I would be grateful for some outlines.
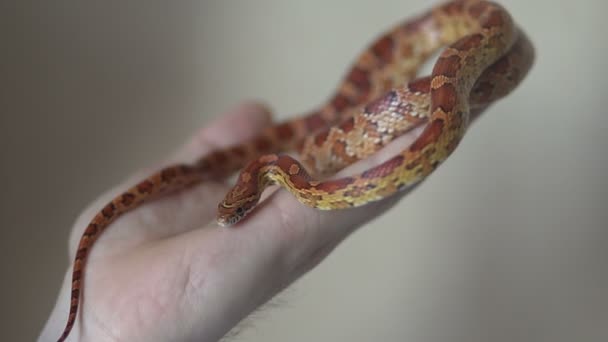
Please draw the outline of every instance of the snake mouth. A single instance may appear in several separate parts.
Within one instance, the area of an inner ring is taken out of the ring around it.
[[[243,219],[247,213],[243,207],[235,207],[221,203],[218,207],[218,214],[216,220],[219,226],[226,227],[231,226],[237,223]]]
[[[218,216],[216,220],[219,226],[224,227],[228,227],[234,225],[234,224],[239,221],[229,217]]]
[[[234,215],[219,215],[216,219],[217,224],[222,227],[229,227],[236,224],[237,223],[243,219],[242,215],[241,217]]]

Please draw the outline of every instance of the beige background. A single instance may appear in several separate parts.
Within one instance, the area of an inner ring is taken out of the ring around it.
[[[608,4],[604,1],[504,0],[504,4],[532,38],[537,48],[537,63],[523,85],[507,99],[494,107],[472,128],[456,154],[423,185],[391,211],[347,240],[322,264],[282,295],[279,307],[264,311],[236,341],[496,341],[608,341],[608,277],[607,142],[608,114],[605,108],[607,39],[604,34]],[[0,4],[0,127],[1,175],[0,207],[1,335],[12,341],[34,340],[51,308],[67,265],[66,238],[74,218],[88,202],[135,170],[163,158],[197,128],[238,101],[251,98],[268,100],[281,118],[312,108],[328,96],[351,60],[372,37],[403,18],[429,7],[427,0],[356,1],[257,1],[208,2],[118,1],[94,2],[64,1],[42,2],[8,1]]]

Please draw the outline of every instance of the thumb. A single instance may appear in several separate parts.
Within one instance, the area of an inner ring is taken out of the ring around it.
[[[244,102],[229,110],[220,117],[204,127],[197,132],[181,147],[177,151],[169,160],[172,162],[191,162],[210,152],[212,150],[223,148],[243,142],[254,137],[271,124],[271,112],[266,106],[257,102]]]

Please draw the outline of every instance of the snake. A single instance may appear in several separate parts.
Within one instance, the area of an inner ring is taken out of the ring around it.
[[[235,225],[254,210],[264,190],[275,183],[286,189],[305,205],[322,210],[334,210],[356,207],[386,198],[421,182],[452,154],[465,134],[472,114],[479,113],[514,90],[523,80],[533,64],[534,52],[532,43],[501,5],[485,0],[453,0],[438,5],[422,14],[398,24],[381,35],[358,56],[332,96],[318,109],[265,129],[255,137],[243,143],[214,151],[189,164],[176,164],[165,167],[139,182],[113,199],[97,212],[82,234],[73,264],[68,320],[58,341],[64,341],[69,335],[76,321],[81,296],[86,259],[95,241],[117,218],[147,201],[206,181],[221,179],[240,170],[235,184],[218,205],[217,222],[220,226]],[[335,179],[332,175],[353,163],[375,153],[401,135],[423,124],[424,128],[412,144],[387,160],[360,173]],[[415,77],[424,63],[440,50],[429,76]],[[300,152],[301,162],[286,153],[295,150]]]

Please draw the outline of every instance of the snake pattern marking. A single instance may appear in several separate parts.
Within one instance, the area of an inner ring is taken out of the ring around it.
[[[117,217],[149,200],[170,192],[177,191],[207,180],[217,179],[241,169],[236,184],[219,205],[217,221],[221,225],[234,225],[252,211],[265,187],[271,184],[279,184],[294,194],[299,201],[312,207],[328,210],[355,207],[387,197],[424,179],[454,151],[465,132],[471,112],[479,112],[514,89],[526,75],[533,63],[534,51],[530,41],[514,23],[507,11],[498,4],[481,0],[455,0],[439,5],[422,15],[398,25],[380,37],[360,55],[330,100],[316,111],[269,128],[248,142],[226,149],[213,152],[194,163],[169,166],[150,176],[112,200],[95,215],[83,233],[75,256],[72,274],[71,303],[67,322],[59,341],[67,338],[76,320],[82,289],[85,261],[94,242]],[[339,179],[319,180],[377,151],[400,135],[422,124],[427,125],[414,143],[390,159],[362,173]],[[414,79],[418,70],[431,55],[444,46],[430,76]],[[299,150],[304,165],[291,157],[280,152]]]

